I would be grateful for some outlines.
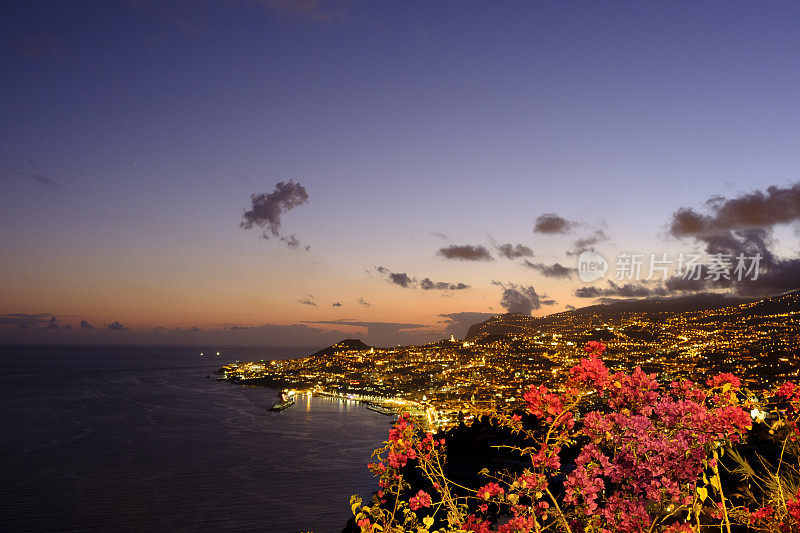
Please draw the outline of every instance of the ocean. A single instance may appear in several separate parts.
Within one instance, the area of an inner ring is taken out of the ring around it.
[[[212,372],[226,362],[281,358],[307,354],[309,350],[261,349],[212,349],[173,347],[0,346],[0,531],[185,531],[340,532],[350,516],[349,499],[353,493],[368,497],[377,485],[366,468],[371,452],[385,439],[392,420],[351,401],[301,397],[297,404],[278,414],[266,410],[278,400],[275,389],[218,382]]]

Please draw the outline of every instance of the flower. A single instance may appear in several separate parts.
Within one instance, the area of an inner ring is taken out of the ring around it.
[[[409,499],[409,507],[413,510],[417,510],[423,507],[431,507],[431,498],[429,494],[423,490],[419,490],[417,494]]]
[[[601,355],[608,348],[604,343],[596,341],[588,341],[584,348],[585,352],[593,356],[597,356]]]

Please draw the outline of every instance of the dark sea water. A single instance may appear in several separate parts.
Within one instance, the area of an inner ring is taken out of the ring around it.
[[[303,351],[232,349],[201,357],[197,348],[155,347],[0,347],[0,531],[210,531],[229,530],[285,533],[311,530],[317,533],[340,532],[350,515],[349,498],[354,492],[368,497],[376,484],[365,467],[372,451],[386,436],[391,420],[348,401],[302,398],[296,405],[278,414],[266,411],[277,400],[275,389],[235,385],[205,377],[227,361],[279,358],[307,353]]]

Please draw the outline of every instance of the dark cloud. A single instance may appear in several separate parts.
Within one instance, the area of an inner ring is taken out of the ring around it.
[[[308,202],[309,196],[304,186],[291,180],[287,182],[279,182],[275,187],[274,191],[270,193],[251,194],[251,209],[244,212],[240,227],[244,229],[251,229],[255,226],[263,228],[262,238],[279,237],[282,223],[281,218],[282,214]],[[293,242],[297,241],[294,235],[282,238],[291,247]]]
[[[398,285],[402,287],[407,288],[415,283],[415,280],[410,277],[405,273],[389,273],[388,277],[391,283]]]
[[[609,279],[607,288],[601,288],[593,286],[580,287],[574,291],[574,295],[581,298],[594,298],[609,297],[632,298],[640,298],[654,296],[666,296],[667,290],[663,287],[655,287],[651,288],[642,284],[630,284],[618,285]]]
[[[578,255],[584,251],[595,251],[595,247],[598,243],[609,240],[611,238],[601,229],[597,229],[590,235],[576,239],[573,245],[573,250],[567,251],[567,255]]]
[[[291,249],[296,249],[300,247],[301,243],[296,237],[293,233],[292,235],[280,237],[280,241],[284,242]],[[310,246],[307,245],[303,248],[307,251],[310,250]]]
[[[533,230],[534,233],[551,234],[562,234],[569,233],[576,225],[576,223],[567,220],[555,213],[544,213],[536,218]]]
[[[375,322],[350,320],[340,320],[316,321],[308,321],[308,324],[357,327],[366,329],[366,338],[371,343],[379,345],[394,345],[400,343],[406,344],[430,341],[441,337],[441,332],[431,331],[430,326],[414,323]]]
[[[298,303],[309,306],[317,306],[317,303],[313,300],[313,296],[309,296],[311,297],[303,298],[299,300],[298,299]]]
[[[739,256],[750,258],[760,254],[759,272],[756,280],[746,276],[742,280],[734,279],[705,280],[705,267],[699,280],[685,280],[676,276],[667,281],[667,287],[674,291],[689,291],[723,287],[745,296],[767,296],[800,287],[798,272],[799,258],[780,259],[774,253],[773,229],[776,225],[800,223],[800,182],[787,187],[770,186],[764,191],[756,191],[728,199],[720,196],[714,196],[705,202],[705,213],[686,207],[678,209],[673,215],[668,227],[668,234],[678,238],[689,238],[703,244],[708,255],[722,254],[729,255],[735,265]]]
[[[494,246],[500,256],[510,259],[514,259],[522,257],[533,257],[534,253],[532,249],[526,245],[520,244],[514,245],[510,243],[499,244],[495,242]]]
[[[14,313],[0,315],[0,326],[9,326],[27,328],[31,327],[44,326],[48,325],[53,317],[53,315],[49,313],[36,314]]]
[[[555,301],[550,299],[544,300],[537,292],[533,286],[527,286],[510,283],[504,284],[500,282],[492,281],[493,284],[501,286],[504,290],[501,298],[500,305],[509,313],[516,313],[529,314],[534,310],[540,309],[544,305],[554,305]]]
[[[481,245],[454,245],[447,247],[440,248],[436,254],[445,258],[450,259],[473,261],[489,261],[494,260],[487,248]]]
[[[466,284],[462,283],[434,282],[430,278],[427,277],[421,280],[419,285],[422,290],[451,290],[451,291],[468,289],[470,286]]]
[[[11,168],[4,169],[6,174],[15,177],[45,185],[52,186],[56,186],[57,184],[54,180],[46,176],[40,174],[27,172]]]
[[[565,306],[567,310],[576,310],[576,307],[568,304],[568,305]]]
[[[372,304],[368,302],[362,297],[360,297],[358,303],[361,305],[365,307],[371,307]]]
[[[551,265],[547,265],[543,263],[533,263],[527,260],[525,260],[523,264],[527,267],[538,271],[546,277],[557,278],[570,278],[573,273],[576,272],[576,269],[563,266],[559,263],[555,263]]]
[[[48,328],[46,329],[58,329],[59,326],[57,318],[54,315],[48,322],[46,327]]]
[[[423,290],[449,290],[453,291],[467,289],[471,286],[460,282],[455,283],[445,282],[436,282],[427,277],[418,282],[416,278],[409,276],[406,272],[398,273],[392,272],[384,266],[378,266],[374,268],[379,274],[385,277],[388,282],[406,288],[413,288],[417,286]]]
[[[85,320],[81,320],[79,325],[81,329],[90,330],[95,330],[94,326],[87,321]]]
[[[334,302],[332,305],[332,307],[342,307],[342,303],[340,302]]]
[[[115,321],[110,324],[106,325],[106,328],[110,331],[129,331],[129,328],[126,327],[121,324],[117,321]]]
[[[440,232],[431,232],[430,235],[437,238],[444,240],[447,240],[448,238],[449,237],[445,234]]]
[[[669,227],[669,232],[676,237],[695,237],[703,239],[709,236],[719,236],[735,230],[760,229],[767,229],[779,224],[785,224],[800,221],[800,182],[788,187],[767,187],[766,192],[756,191],[729,199],[719,196],[712,197],[706,202],[707,214],[700,213],[690,208],[682,208],[675,212]]]
[[[439,316],[446,319],[443,323],[445,327],[445,336],[452,335],[456,338],[463,339],[466,335],[466,333],[470,326],[487,320],[495,315],[491,313],[477,312],[459,312],[455,313],[440,314]]]

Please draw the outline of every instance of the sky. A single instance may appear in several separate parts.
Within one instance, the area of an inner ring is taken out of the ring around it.
[[[0,13],[0,342],[110,342],[321,346],[354,335],[381,346],[463,335],[468,325],[507,311],[542,315],[620,298],[680,295],[709,290],[759,297],[797,288],[800,277],[800,5],[793,2],[380,2],[305,0],[171,0],[5,2]],[[647,271],[653,255],[668,254],[669,271],[648,280],[620,267],[640,255]],[[585,282],[578,257],[587,250],[607,262],[605,276]],[[682,278],[678,256],[704,255],[700,280]],[[736,256],[755,261],[759,279],[735,279]],[[730,279],[715,279],[710,257],[730,256]]]

